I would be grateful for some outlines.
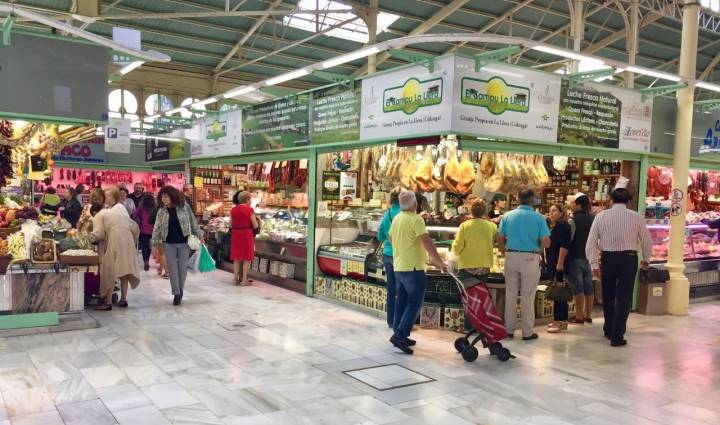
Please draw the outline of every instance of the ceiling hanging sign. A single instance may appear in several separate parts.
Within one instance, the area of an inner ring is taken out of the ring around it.
[[[597,83],[583,83],[571,88],[567,81],[563,81],[561,94],[559,143],[610,148],[646,152],[650,151],[652,120],[652,100],[643,103],[641,93],[634,90],[619,88]]]
[[[708,127],[699,150],[699,154],[716,154],[720,153],[720,119],[716,119],[714,124]]]
[[[498,63],[487,64],[475,72],[475,61],[467,58],[456,57],[454,77],[455,86],[452,115],[452,128],[455,132],[480,136],[508,139],[533,140],[553,143],[557,141],[558,119],[561,77],[525,68]]]
[[[309,94],[300,94],[253,106],[244,110],[242,121],[243,152],[255,152],[281,149],[307,145],[309,142],[308,121]]]
[[[436,59],[431,73],[428,68],[421,66],[412,66],[366,78],[362,82],[362,91],[360,125],[360,140],[394,139],[403,138],[422,134],[447,132],[451,128],[453,56]]]
[[[186,158],[186,147],[187,143],[185,139],[177,139],[159,136],[161,137],[145,137],[145,158],[146,162],[150,162],[166,160],[176,160]]]
[[[106,159],[106,156],[104,148],[104,141],[102,137],[95,137],[94,139],[87,141],[64,146],[60,151],[53,155],[53,160],[69,162],[94,164],[105,163]]]
[[[104,130],[105,134],[105,152],[122,153],[129,154],[131,149],[131,120],[124,118],[109,118],[108,123]]]
[[[335,86],[330,88],[317,91],[312,93],[310,119],[311,127],[311,140],[313,144],[321,144],[337,142],[358,141],[360,136],[359,126],[361,93],[359,89],[351,89],[340,86]]]
[[[219,156],[236,155],[242,153],[242,110],[237,110],[215,114],[210,114],[203,118],[197,120],[192,128],[185,132],[186,137],[190,140],[191,146],[191,154],[192,158]]]
[[[112,27],[112,37],[114,42],[126,47],[137,50],[141,50],[141,31],[128,28],[116,27]],[[136,60],[132,57],[123,53],[113,52],[113,63],[122,66],[126,65]]]

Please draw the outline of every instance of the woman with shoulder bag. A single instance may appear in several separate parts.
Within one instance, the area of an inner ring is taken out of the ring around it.
[[[231,250],[230,257],[233,262],[234,280],[234,285],[247,286],[251,285],[248,276],[250,265],[254,257],[254,239],[255,235],[259,229],[259,222],[250,204],[251,200],[251,194],[246,191],[237,191],[233,197],[234,206],[231,211]]]
[[[571,227],[567,221],[565,209],[561,204],[555,204],[550,207],[548,216],[551,233],[550,239],[552,244],[545,251],[546,264],[549,277],[552,282],[548,290],[548,298],[554,301],[554,321],[548,325],[548,333],[557,333],[568,329],[568,318],[569,312],[568,301],[572,298],[572,294],[566,284],[564,279],[565,261],[571,239],[572,232]]]
[[[190,248],[188,244],[188,238],[192,236],[202,240],[202,233],[195,218],[191,207],[185,202],[185,198],[179,190],[171,186],[164,186],[159,192],[162,205],[158,209],[151,241],[153,248],[163,244],[172,291],[174,296],[173,305],[181,305],[188,268],[188,262],[190,255]]]

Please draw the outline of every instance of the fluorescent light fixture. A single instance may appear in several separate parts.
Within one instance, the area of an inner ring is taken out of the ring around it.
[[[121,75],[125,75],[143,65],[144,61],[134,61],[120,69],[119,72]]]
[[[223,97],[227,99],[235,97],[252,92],[258,89],[252,86],[245,86],[227,92],[223,94]]]
[[[217,102],[219,100],[215,97],[212,97],[207,99],[193,103],[191,106],[198,107],[205,106],[209,104]]]
[[[542,45],[532,46],[531,49],[563,57],[570,59],[581,61],[587,61],[603,63],[600,59],[590,56],[575,52],[565,49]]]
[[[367,57],[380,52],[380,48],[374,46],[366,49],[363,49],[328,60],[322,63],[321,66],[324,69],[332,68],[339,65],[357,60],[362,58]]]
[[[717,92],[720,92],[720,85],[701,81],[700,82],[696,82],[695,86],[699,88],[700,88]]]
[[[292,80],[308,75],[310,72],[305,69],[299,69],[267,80],[265,83],[266,86],[271,86],[283,83],[284,82]]]
[[[656,78],[661,79],[677,82],[681,81],[680,77],[675,75],[659,71],[633,66],[628,66],[625,71],[648,76]]]

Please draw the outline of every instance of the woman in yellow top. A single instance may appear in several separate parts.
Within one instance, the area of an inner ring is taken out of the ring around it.
[[[473,200],[470,207],[470,211],[472,215],[472,219],[466,221],[461,224],[452,245],[452,250],[458,271],[463,270],[477,276],[486,276],[493,265],[493,252],[494,242],[498,232],[496,225],[483,217],[487,209],[485,201],[479,198]]]

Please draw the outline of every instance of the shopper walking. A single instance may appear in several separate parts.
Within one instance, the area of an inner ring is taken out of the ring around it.
[[[586,247],[586,252],[595,276],[600,276],[602,286],[603,308],[605,322],[603,327],[604,333],[613,347],[623,346],[628,343],[624,338],[631,305],[638,265],[638,249],[642,250],[642,268],[647,268],[652,252],[652,240],[644,218],[638,213],[627,208],[627,204],[632,198],[628,190],[624,188],[616,188],[611,194],[612,205],[610,209],[600,212],[594,220],[590,230]]]
[[[397,293],[395,274],[393,264],[393,249],[389,233],[393,220],[401,211],[399,203],[399,196],[401,188],[397,187],[392,190],[390,194],[390,207],[383,217],[378,229],[378,239],[383,245],[383,252],[382,261],[386,278],[386,290],[387,294],[386,303],[386,318],[389,328],[392,328],[395,320],[395,308]]]
[[[60,205],[61,214],[63,218],[69,222],[73,228],[77,227],[77,224],[80,218],[82,211],[82,207],[78,201],[76,195],[75,189],[69,188],[66,193],[65,197],[62,201]]]
[[[162,204],[158,211],[153,231],[152,242],[153,248],[163,242],[172,291],[174,296],[173,305],[181,305],[187,273],[190,250],[187,241],[189,236],[193,235],[201,239],[202,234],[190,206],[186,203],[182,193],[170,185],[163,187],[159,192]]]
[[[452,252],[454,256],[458,271],[464,270],[485,282],[494,261],[493,254],[494,242],[498,233],[496,225],[484,218],[487,206],[484,200],[476,197],[470,205],[470,211],[472,218],[462,223],[459,228],[452,245]]]
[[[534,192],[528,188],[519,193],[520,206],[514,210],[506,213],[501,221],[497,239],[498,243],[506,246],[505,271],[506,295],[504,316],[509,336],[513,338],[516,322],[516,307],[518,292],[521,299],[521,323],[523,340],[533,340],[539,338],[533,331],[535,321],[534,298],[540,278],[540,251],[550,246],[550,231],[544,217],[533,210],[532,206],[535,198]]]
[[[248,279],[248,274],[251,263],[254,257],[254,229],[259,229],[259,222],[250,204],[251,200],[251,194],[246,191],[237,191],[233,197],[234,206],[231,211],[231,250],[230,257],[233,262],[234,280],[234,285],[250,286],[251,284]]]
[[[411,346],[415,345],[415,341],[409,338],[414,323],[421,309],[427,284],[425,271],[428,253],[433,265],[445,273],[447,268],[437,251],[433,241],[428,234],[424,220],[417,213],[417,199],[412,191],[403,190],[399,196],[399,204],[402,212],[395,217],[392,223],[389,234],[393,249],[393,263],[397,288],[397,297],[395,310],[394,333],[390,340],[393,345],[407,354],[414,354]]]
[[[140,282],[139,278],[140,274],[136,256],[136,244],[139,233],[139,229],[136,223],[130,219],[124,206],[120,202],[120,192],[115,186],[105,190],[105,197],[108,208],[100,211],[93,219],[93,237],[100,242],[99,247],[101,258],[100,270],[101,284],[100,295],[105,299],[105,303],[96,307],[96,310],[112,310],[112,297],[116,280],[120,280],[121,296],[117,306],[122,307],[128,307],[127,299],[128,287],[136,288]]]
[[[57,195],[54,187],[48,186],[45,191],[40,201],[40,212],[45,215],[56,215],[59,208],[60,208],[61,198]]]
[[[128,190],[125,188],[119,188],[120,198],[119,203],[124,206],[126,210],[129,217],[133,216],[136,206],[132,199],[128,198]]]
[[[549,226],[551,230],[550,239],[550,245],[545,251],[545,257],[548,277],[558,283],[563,283],[565,276],[565,269],[566,259],[572,236],[571,233],[571,227],[566,220],[566,210],[562,204],[555,204],[550,207],[548,216]],[[557,333],[568,329],[569,310],[568,301],[562,300],[554,300],[554,320],[550,324],[547,331],[551,333]]]
[[[132,200],[137,209],[140,205],[142,200],[145,194],[144,192],[144,188],[143,184],[138,182],[134,184],[134,191],[127,197],[131,200]]]
[[[152,237],[153,229],[153,224],[151,224],[151,219],[157,207],[154,196],[149,193],[145,193],[138,207],[134,212],[132,218],[138,223],[140,231],[139,240],[139,248],[140,248],[144,264],[144,270],[148,271],[150,267],[149,262],[151,251],[150,241]]]
[[[154,246],[153,246],[151,242],[151,249],[153,257],[158,265],[157,270],[159,276],[164,279],[169,279],[169,272],[167,267],[167,263],[165,255],[164,243],[161,242]],[[158,211],[162,206],[162,201],[161,196],[159,193],[156,198],[156,207],[153,211],[150,218],[150,223],[153,227],[156,221]]]
[[[594,287],[592,269],[586,255],[586,247],[590,231],[594,218],[590,211],[590,200],[584,193],[577,193],[572,201],[573,217],[569,222],[572,229],[573,236],[569,246],[567,257],[566,278],[574,293],[575,311],[575,316],[570,318],[568,322],[576,324],[592,323],[592,311],[594,303]]]

